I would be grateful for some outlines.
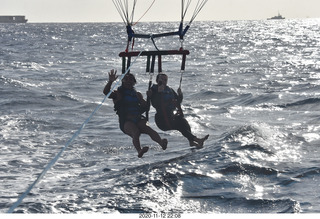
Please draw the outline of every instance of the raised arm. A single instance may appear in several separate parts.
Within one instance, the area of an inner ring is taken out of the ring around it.
[[[110,92],[112,84],[118,77],[117,74],[116,76],[117,71],[113,69],[108,73],[109,75],[109,79],[103,91],[104,94],[106,95]],[[115,97],[112,97],[110,94],[110,98],[113,98]]]

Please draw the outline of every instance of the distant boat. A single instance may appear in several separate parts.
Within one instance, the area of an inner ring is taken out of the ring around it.
[[[29,20],[25,19],[25,16],[24,16],[0,16],[0,23],[25,23]]]
[[[281,19],[279,20],[284,19],[286,18],[281,15],[280,14],[278,11],[278,15],[267,19],[268,20],[278,20]]]

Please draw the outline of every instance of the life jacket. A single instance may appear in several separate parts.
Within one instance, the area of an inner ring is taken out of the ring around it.
[[[141,107],[140,101],[138,97],[137,92],[135,89],[127,89],[121,86],[117,90],[121,96],[121,99],[115,103],[114,108],[114,109],[118,115],[120,121],[124,121],[128,118],[130,118],[135,122],[140,119],[141,119],[142,113],[146,111],[145,107]]]
[[[174,90],[167,86],[165,87],[164,91],[160,92],[158,92],[158,85],[153,85],[151,89],[153,94],[152,96],[153,96],[151,100],[152,106],[156,109],[157,113],[165,114],[168,116],[169,116],[173,115],[174,109],[175,111],[177,107],[176,104],[172,101],[175,99],[179,101],[178,98],[179,100],[178,96]]]

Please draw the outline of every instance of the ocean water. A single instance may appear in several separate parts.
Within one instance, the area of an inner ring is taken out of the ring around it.
[[[319,164],[320,124],[320,19],[304,19],[302,20],[194,22],[183,43],[185,49],[190,50],[183,76],[182,89],[184,94],[183,109],[195,135],[200,137],[211,134],[203,149],[197,150],[189,147],[187,141],[177,131],[163,132],[156,127],[154,121],[154,108],[150,112],[150,126],[169,140],[168,149],[164,151],[146,135],[141,136],[142,146],[150,146],[149,152],[139,159],[129,137],[123,134],[118,127],[118,119],[113,109],[112,101],[106,100],[81,133],[67,149],[53,167],[14,211],[18,213],[133,213],[156,212],[193,213],[320,213],[320,168]],[[122,23],[29,24],[0,24],[0,124],[0,212],[5,213],[63,147],[104,98],[102,91],[108,78],[108,71],[113,68],[121,72],[121,60],[117,55],[126,48],[126,30]],[[181,56],[163,57],[163,69],[169,76],[169,85],[177,90],[179,84]],[[145,95],[148,86],[149,74],[145,72],[146,59],[140,56],[130,70],[136,75],[138,82],[136,88]],[[162,32],[178,28],[178,23],[140,23],[135,28],[136,32]],[[176,36],[155,40],[159,49],[179,49],[180,43]],[[154,50],[153,45],[149,40],[135,40],[135,50]]]

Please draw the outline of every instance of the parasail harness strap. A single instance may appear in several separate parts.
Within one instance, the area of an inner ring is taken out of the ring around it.
[[[149,81],[148,90],[150,90],[152,85],[152,80],[155,70],[156,56],[158,60],[158,73],[162,73],[162,56],[165,55],[182,55],[181,70],[180,83],[179,88],[181,88],[182,79],[184,70],[185,70],[186,56],[190,54],[188,50],[184,50],[180,49],[182,50],[173,50],[151,51],[142,51],[122,52],[118,55],[122,58],[122,71],[123,73],[127,71],[128,71],[127,67],[130,66],[131,61],[131,57],[138,56],[147,56],[146,71],[147,72],[148,72],[150,77]],[[149,117],[150,103],[151,101],[149,97],[147,97],[147,106],[146,115],[147,121]]]
[[[157,34],[141,34],[135,33],[132,27],[133,26],[138,23],[141,18],[135,23],[133,23],[133,19],[134,11],[136,6],[137,0],[133,0],[132,3],[133,6],[131,16],[129,14],[129,4],[128,0],[113,0],[113,2],[121,16],[126,26],[127,33],[128,37],[127,46],[125,52],[121,52],[119,55],[122,59],[122,73],[126,72],[131,62],[131,57],[139,55],[143,56],[147,56],[146,72],[149,72],[150,77],[148,89],[150,90],[152,83],[152,78],[154,71],[156,57],[158,57],[158,73],[162,72],[162,55],[182,55],[181,71],[180,82],[179,88],[181,88],[182,79],[185,68],[186,56],[189,55],[189,51],[183,49],[183,43],[185,35],[189,29],[191,24],[207,2],[209,0],[198,0],[192,16],[190,21],[184,29],[184,20],[191,3],[191,0],[181,0],[181,21],[177,31],[161,33]],[[175,35],[179,36],[181,46],[179,50],[159,50],[155,43],[155,39],[160,37],[175,36]],[[135,42],[135,38],[141,38],[150,39],[155,47],[156,51],[143,51],[141,52],[133,51],[134,44]],[[146,113],[146,116],[148,120],[148,114],[150,107],[150,98],[147,97],[148,109]],[[146,14],[155,2],[154,0],[150,6],[147,10],[142,16]],[[129,50],[130,42],[132,47],[130,52]]]

